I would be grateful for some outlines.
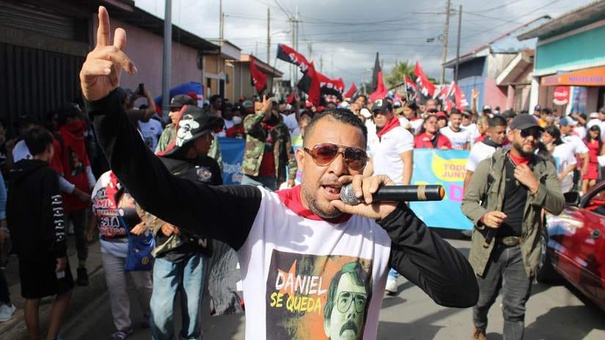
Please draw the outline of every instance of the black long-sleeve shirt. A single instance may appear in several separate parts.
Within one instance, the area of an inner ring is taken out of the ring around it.
[[[299,199],[296,189],[279,195],[251,186],[216,186],[194,185],[189,181],[172,176],[157,157],[150,152],[130,125],[113,91],[108,97],[93,103],[87,103],[94,122],[98,138],[112,169],[140,205],[149,212],[171,223],[194,233],[223,241],[238,251],[243,279],[248,323],[247,335],[251,337],[271,337],[267,329],[289,317],[280,313],[279,294],[317,296],[320,302],[325,300],[325,286],[346,261],[361,262],[373,281],[372,293],[379,297],[370,300],[364,327],[364,337],[375,338],[381,301],[389,265],[393,267],[428,294],[435,302],[443,306],[468,307],[476,303],[478,292],[475,276],[468,262],[460,252],[431,232],[421,220],[403,204],[379,223],[360,216],[353,216],[344,222],[336,224],[299,213],[287,203]],[[288,286],[287,281],[279,281],[294,275],[296,284]],[[319,288],[313,289],[304,282],[319,282]]]

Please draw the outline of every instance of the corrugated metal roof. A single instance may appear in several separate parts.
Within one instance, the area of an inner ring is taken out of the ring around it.
[[[591,3],[568,12],[550,21],[545,23],[534,29],[518,35],[518,40],[523,40],[535,38],[546,38],[572,30],[603,19],[605,14],[605,0],[598,0]]]

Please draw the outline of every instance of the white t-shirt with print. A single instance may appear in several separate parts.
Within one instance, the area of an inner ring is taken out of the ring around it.
[[[163,130],[161,123],[155,119],[149,119],[149,122],[138,121],[139,130],[146,145],[150,148],[152,152],[155,152],[158,142]]]
[[[391,240],[385,230],[374,221],[354,214],[348,221],[336,224],[323,220],[313,220],[299,215],[283,204],[276,193],[261,189],[262,199],[252,227],[246,241],[237,252],[243,284],[244,300],[247,306],[255,306],[256,310],[246,313],[246,339],[269,339],[278,338],[271,326],[277,323],[294,320],[299,324],[312,324],[311,319],[323,323],[314,318],[323,317],[323,310],[333,276],[347,263],[360,262],[371,279],[371,294],[362,339],[376,339],[379,314],[389,266]],[[323,329],[307,330],[311,336],[302,338],[320,338],[324,336]]]

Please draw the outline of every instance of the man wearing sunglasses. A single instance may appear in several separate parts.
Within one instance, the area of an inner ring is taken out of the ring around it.
[[[502,308],[504,319],[503,335],[505,339],[523,339],[524,330],[525,306],[531,292],[531,283],[540,262],[541,250],[538,238],[543,231],[543,210],[553,214],[559,214],[563,210],[564,201],[554,164],[548,160],[535,154],[543,130],[532,115],[520,114],[514,118],[510,126],[511,149],[497,149],[491,157],[480,162],[466,187],[461,207],[463,212],[475,225],[472,237],[469,259],[476,273],[480,292],[479,300],[473,310],[473,339],[485,339],[488,312],[502,289]]]
[[[356,311],[363,305],[363,318],[356,338],[373,339],[377,337],[379,315],[389,266],[393,267],[422,289],[439,305],[454,307],[468,307],[476,302],[478,291],[472,268],[461,253],[430,231],[426,226],[403,202],[372,202],[372,196],[380,186],[395,184],[386,176],[362,176],[367,161],[366,148],[367,131],[363,123],[348,110],[330,110],[314,117],[305,130],[303,148],[296,150],[296,158],[302,173],[302,185],[277,192],[254,186],[208,186],[173,176],[146,147],[132,127],[126,123],[127,118],[115,99],[115,89],[119,84],[121,72],[136,73],[136,67],[124,52],[126,41],[125,30],[116,29],[113,45],[110,41],[109,17],[105,8],[100,6],[96,47],[87,57],[80,74],[82,90],[98,133],[98,138],[114,171],[140,205],[153,214],[194,234],[220,240],[236,250],[241,270],[246,306],[246,337],[250,339],[281,339],[286,338],[315,339],[325,337],[323,326],[328,287],[338,272],[351,262],[364,263],[364,270],[368,273],[369,291],[365,302],[361,291],[348,290],[353,294],[341,299],[341,310],[353,303]],[[366,202],[355,206],[344,205],[339,196],[341,187],[352,182],[353,191]]]

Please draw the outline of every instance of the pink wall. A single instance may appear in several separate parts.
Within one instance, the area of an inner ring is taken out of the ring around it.
[[[127,45],[126,52],[136,65],[139,72],[135,75],[130,75],[123,73],[121,80],[121,86],[125,88],[135,89],[139,83],[144,83],[154,97],[161,95],[162,81],[163,45],[163,37],[124,23],[116,20],[112,20],[112,31],[119,27],[124,28],[127,33]],[[171,87],[190,81],[202,82],[202,71],[197,68],[197,51],[193,48],[174,42],[172,43],[172,50]],[[95,19],[94,28],[97,24],[95,15]]]
[[[507,91],[506,87],[503,87],[504,91],[496,85],[496,80],[489,78],[485,78],[484,89],[484,95],[483,99],[484,105],[489,105],[493,108],[500,105],[501,111],[506,110],[509,106],[507,98]]]

